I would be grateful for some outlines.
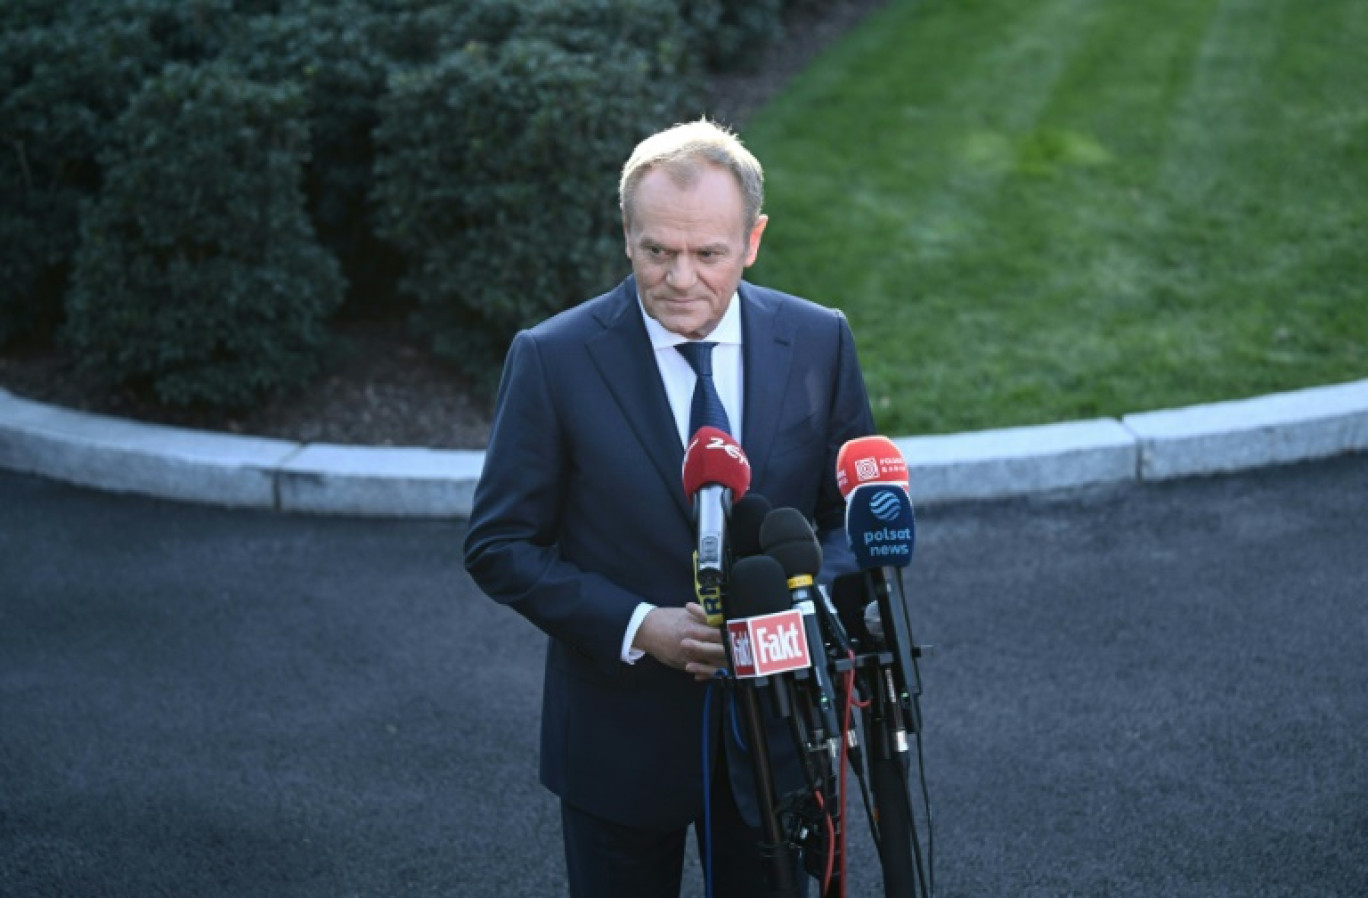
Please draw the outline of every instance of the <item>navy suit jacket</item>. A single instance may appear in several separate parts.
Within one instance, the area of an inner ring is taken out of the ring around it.
[[[488,596],[515,609],[548,635],[541,737],[541,781],[573,806],[624,825],[654,829],[676,829],[698,817],[702,802],[701,726],[706,686],[648,656],[631,666],[620,661],[622,639],[637,603],[679,607],[694,599],[692,510],[682,487],[683,447],[639,309],[634,279],[628,278],[615,289],[516,335],[505,363],[484,470],[477,488],[465,550],[466,567]],[[824,545],[823,577],[854,568],[844,533],[844,504],[835,482],[835,458],[844,441],[873,432],[873,421],[850,330],[841,313],[743,281],[738,292],[742,319],[744,380],[743,448],[752,466],[752,488],[777,507],[795,507],[813,520]]]

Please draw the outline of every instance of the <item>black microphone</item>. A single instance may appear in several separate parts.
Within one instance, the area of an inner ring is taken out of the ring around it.
[[[798,692],[795,674],[809,680],[805,670],[818,665],[817,653],[821,648],[809,643],[802,613],[792,605],[785,574],[779,563],[768,555],[756,555],[737,560],[733,566],[727,601],[726,646],[732,671],[737,680],[766,688],[775,716],[788,721],[793,730],[795,746],[802,747],[807,741],[808,720],[794,713]]]
[[[823,600],[815,588],[815,579],[821,568],[822,560],[821,545],[806,518],[794,508],[778,508],[767,515],[761,527],[760,541],[767,555],[779,563],[784,572],[793,607],[801,612],[808,642],[814,653],[822,652],[821,663],[813,662],[813,677],[817,686],[815,699],[833,758],[842,730],[837,721],[835,706],[835,692],[826,663],[825,642],[817,616],[816,603]]]
[[[761,554],[759,534],[764,517],[772,508],[771,504],[763,495],[748,492],[732,504],[728,530],[729,543],[733,560],[738,560]],[[717,591],[721,598],[721,607],[725,616],[732,617],[726,611],[727,605],[726,590],[718,586]],[[710,615],[709,624],[715,623]]]
[[[727,609],[727,637],[725,641],[729,662],[738,681],[737,704],[745,730],[755,782],[762,842],[759,847],[765,870],[769,896],[801,896],[790,846],[780,818],[764,716],[759,704],[757,688],[767,685],[768,673],[779,668],[792,669],[803,659],[788,657],[798,653],[778,650],[787,645],[798,649],[796,637],[803,635],[799,622],[790,620],[785,628],[782,615],[796,616],[791,610],[783,571],[774,560],[763,554],[737,559],[730,569]],[[787,704],[783,683],[772,690],[778,703]]]
[[[865,572],[858,570],[838,575],[832,583],[831,598],[840,621],[853,643],[853,648],[857,653],[877,650],[878,645],[868,625],[868,615],[871,608],[877,613],[877,604],[873,602],[867,585]],[[881,623],[877,629],[882,637]]]
[[[730,533],[733,556],[738,559],[763,554],[760,533],[764,519],[772,509],[771,503],[762,495],[751,491],[733,503],[730,522]]]

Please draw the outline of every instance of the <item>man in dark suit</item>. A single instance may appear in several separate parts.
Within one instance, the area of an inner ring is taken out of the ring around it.
[[[670,129],[641,142],[624,168],[620,189],[626,249],[634,273],[613,290],[516,335],[505,364],[491,437],[466,540],[466,566],[486,594],[520,612],[548,635],[541,741],[541,781],[561,798],[570,892],[578,897],[678,895],[687,827],[709,810],[711,873],[718,896],[764,894],[751,776],[744,756],[723,733],[720,700],[708,700],[708,682],[725,661],[719,630],[707,626],[694,597],[692,512],[683,491],[680,469],[700,401],[722,415],[721,425],[740,441],[752,467],[752,491],[809,516],[824,544],[824,578],[853,567],[843,529],[844,504],[835,482],[835,455],[847,440],[873,432],[873,422],[849,327],[841,313],[742,281],[743,270],[754,262],[768,218],[761,213],[763,175],[759,163],[730,133],[704,120]],[[691,348],[679,343],[703,343],[701,364]]]

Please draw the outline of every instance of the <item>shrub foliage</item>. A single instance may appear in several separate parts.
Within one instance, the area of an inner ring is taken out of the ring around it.
[[[100,157],[105,183],[88,211],[68,305],[67,335],[84,363],[122,381],[147,381],[164,402],[244,407],[279,388],[300,382],[311,373],[327,316],[340,301],[343,286],[336,259],[316,241],[304,210],[299,170],[309,148],[302,91],[292,85],[263,85],[248,80],[230,65],[171,65],[146,83],[116,123],[111,142]]]
[[[778,33],[786,5],[840,0],[86,0],[8,0],[0,5],[0,344],[63,336],[88,365],[115,381],[144,386],[166,402],[242,405],[300,380],[315,366],[330,315],[409,313],[436,350],[478,377],[494,369],[513,331],[608,286],[625,270],[615,198],[617,168],[634,143],[658,127],[706,112],[697,88],[703,69],[744,68]]]
[[[401,286],[419,302],[417,321],[433,337],[434,349],[478,379],[494,375],[508,334],[567,305],[608,287],[624,270],[620,218],[615,202],[616,173],[638,138],[671,118],[672,104],[662,99],[661,79],[670,75],[671,48],[628,41],[609,52],[615,34],[647,31],[656,11],[640,3],[641,21],[603,22],[604,2],[544,6],[545,15],[528,15],[498,45],[475,41],[394,78],[377,134],[377,199],[382,232],[410,261]]]
[[[148,21],[107,19],[80,3],[70,9],[38,0],[0,7],[0,223],[0,344],[22,337],[48,337],[59,323],[70,263],[78,245],[81,202],[98,191],[101,180],[96,157],[120,111],[145,79],[164,62],[164,54],[150,34]]]

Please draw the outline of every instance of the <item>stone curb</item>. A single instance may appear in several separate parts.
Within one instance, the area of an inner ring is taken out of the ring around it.
[[[1355,382],[1180,409],[1125,415],[1121,423],[1135,434],[1140,450],[1139,478],[1150,480],[1218,473],[1331,456],[1368,449],[1368,379]]]
[[[314,444],[227,435],[148,424],[70,410],[23,399],[0,388],[0,467],[99,489],[226,506],[321,514],[447,518],[469,516],[484,452]],[[1089,485],[1212,474],[1368,450],[1368,380],[1240,400],[1093,420],[894,440],[908,461],[913,500],[921,504],[1014,496]]]

